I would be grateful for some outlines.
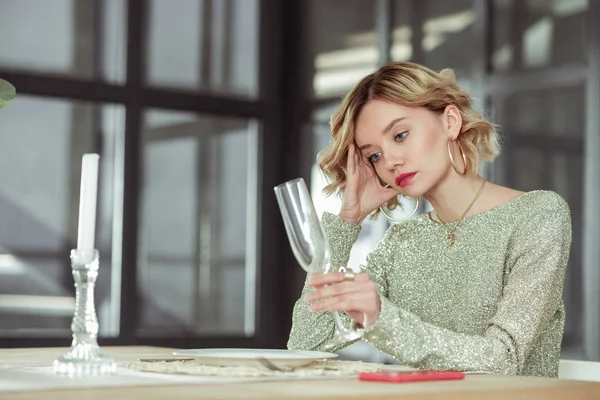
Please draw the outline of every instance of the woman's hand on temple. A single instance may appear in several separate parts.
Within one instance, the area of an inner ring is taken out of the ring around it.
[[[319,311],[343,311],[347,314],[355,321],[366,327],[375,322],[379,315],[381,306],[379,296],[375,284],[366,273],[357,273],[353,281],[344,280],[344,272],[331,272],[311,275],[307,281],[307,285],[316,287],[316,291],[307,294],[304,299],[307,303],[312,303],[309,308],[312,312]]]
[[[346,171],[346,185],[343,196],[342,208],[339,215],[347,221],[360,224],[369,214],[386,202],[398,194],[396,190],[392,188],[384,188],[381,184],[373,166],[368,163],[357,149],[355,144],[350,144],[348,152]]]

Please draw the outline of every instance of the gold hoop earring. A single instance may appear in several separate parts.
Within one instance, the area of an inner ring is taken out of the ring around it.
[[[464,164],[464,169],[461,173],[456,165],[454,160],[453,157],[450,146],[451,141],[452,140],[448,139],[448,145],[447,145],[449,157],[451,162],[451,164],[454,169],[460,176],[464,175],[467,171],[468,169],[467,162],[463,147],[462,146],[460,142],[461,141],[456,140],[457,143],[459,148],[459,151],[462,157]]]
[[[389,220],[392,222],[397,223],[402,222],[411,218],[415,215],[419,208],[420,204],[420,198],[416,198],[416,204],[415,208],[409,216],[402,218],[395,218],[391,216],[388,212],[386,212],[383,206],[384,205],[380,206],[380,210],[383,215]],[[388,184],[386,184],[385,188],[389,188],[391,186]],[[406,197],[408,198],[408,196],[400,195]]]

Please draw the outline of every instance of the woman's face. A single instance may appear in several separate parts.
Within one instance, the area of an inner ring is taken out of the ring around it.
[[[396,189],[400,193],[412,197],[418,197],[430,191],[451,171],[451,165],[447,150],[448,139],[454,139],[458,136],[462,122],[458,108],[449,105],[441,115],[420,107],[407,107],[379,100],[371,100],[363,108],[356,121],[355,142],[365,161],[373,166],[380,179]]]

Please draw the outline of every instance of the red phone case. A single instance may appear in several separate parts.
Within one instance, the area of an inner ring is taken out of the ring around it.
[[[465,375],[463,372],[455,371],[422,370],[407,371],[387,370],[377,372],[367,372],[359,374],[359,379],[363,381],[392,382],[409,382],[424,381],[447,380],[457,380],[464,379]]]

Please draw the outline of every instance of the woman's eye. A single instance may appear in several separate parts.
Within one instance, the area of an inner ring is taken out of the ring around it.
[[[369,161],[372,163],[375,163],[380,159],[381,155],[380,153],[375,153],[369,157]]]
[[[408,131],[404,131],[404,132],[399,133],[395,135],[395,140],[399,142],[401,142],[406,139],[406,138],[408,135]]]

